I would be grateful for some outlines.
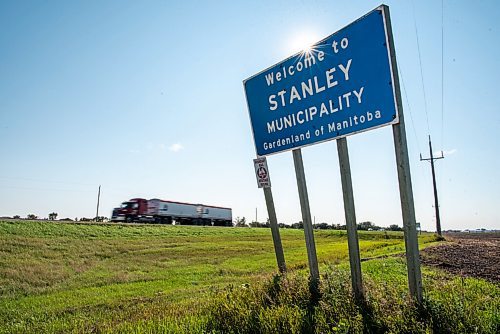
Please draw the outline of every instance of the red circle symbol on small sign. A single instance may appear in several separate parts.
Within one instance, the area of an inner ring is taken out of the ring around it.
[[[259,179],[266,179],[268,175],[267,171],[265,167],[259,167],[257,171],[257,176],[258,174]]]

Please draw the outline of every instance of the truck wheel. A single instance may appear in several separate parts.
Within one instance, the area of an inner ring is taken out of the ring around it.
[[[129,223],[133,223],[134,222],[133,217],[128,216],[127,218],[126,216],[126,222]]]

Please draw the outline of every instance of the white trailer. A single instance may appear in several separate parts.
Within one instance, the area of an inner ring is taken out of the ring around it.
[[[208,206],[202,205],[203,211],[203,218],[214,220],[232,221],[232,211],[230,208],[226,208],[213,206]]]
[[[147,201],[147,215],[155,218],[156,221],[170,223],[174,222],[182,224],[208,225],[223,226],[232,226],[232,210],[228,208],[212,206],[200,204],[194,204],[171,201],[167,201],[158,199],[152,199]]]

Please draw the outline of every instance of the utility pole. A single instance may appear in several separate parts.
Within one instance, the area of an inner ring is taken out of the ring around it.
[[[100,195],[101,185],[99,185],[98,193],[97,202],[96,218],[96,222],[98,221],[99,217],[99,209]]]
[[[438,199],[435,172],[434,164],[434,160],[442,159],[444,158],[443,153],[443,151],[441,151],[441,156],[439,157],[435,157],[434,158],[432,149],[431,138],[429,134],[429,146],[430,158],[424,159],[423,159],[421,153],[420,156],[420,160],[423,161],[430,161],[433,181],[434,198],[434,202],[436,219],[436,229],[439,236],[442,236],[440,217]]]

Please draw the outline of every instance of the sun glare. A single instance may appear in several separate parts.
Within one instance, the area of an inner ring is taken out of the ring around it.
[[[310,52],[314,43],[318,41],[318,38],[316,34],[309,31],[303,31],[293,35],[290,41],[289,46],[291,53],[304,52]]]

